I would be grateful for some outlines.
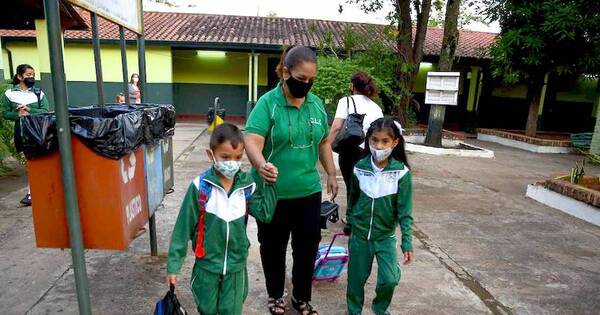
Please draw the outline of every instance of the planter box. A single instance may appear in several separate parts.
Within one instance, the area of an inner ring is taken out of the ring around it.
[[[532,185],[528,185],[527,189],[526,196],[546,205],[561,211],[598,226],[600,226],[600,209],[597,207],[554,191],[544,187],[543,183],[539,183]]]
[[[478,129],[478,134],[477,139],[483,141],[495,142],[500,144],[525,150],[536,153],[569,153],[573,152],[573,148],[572,143],[566,134],[556,133],[540,133],[540,137],[529,137],[517,131],[490,129]]]

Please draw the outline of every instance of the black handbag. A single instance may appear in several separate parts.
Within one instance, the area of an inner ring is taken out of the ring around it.
[[[184,308],[181,305],[177,297],[174,292],[175,287],[171,284],[169,290],[163,299],[159,300],[156,304],[155,312],[152,314],[157,315],[186,315],[188,314]]]
[[[352,97],[347,97],[347,107],[349,112],[349,101],[351,98],[354,109],[354,113],[349,113],[345,121],[342,128],[333,141],[332,148],[334,152],[339,153],[343,152],[349,149],[354,149],[364,142],[365,138],[363,127],[363,123],[365,114],[359,114],[357,113],[355,101]]]

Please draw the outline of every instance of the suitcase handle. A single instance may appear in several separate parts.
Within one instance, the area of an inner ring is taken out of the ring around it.
[[[336,232],[338,233],[335,233],[330,243],[323,259],[326,259],[330,251],[330,250],[334,243],[335,239],[339,236],[345,236],[345,233],[341,232]]]

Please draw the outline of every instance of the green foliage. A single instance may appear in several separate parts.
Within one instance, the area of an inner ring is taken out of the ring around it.
[[[338,100],[349,95],[350,79],[353,74],[360,71],[364,71],[370,75],[379,87],[381,91],[389,95],[393,95],[391,87],[387,82],[394,79],[387,78],[383,79],[375,75],[374,68],[362,65],[354,59],[342,59],[332,56],[325,56],[321,55],[319,58],[319,74],[313,85],[312,92],[322,98],[325,104],[329,117],[332,118],[335,112]]]
[[[486,14],[491,21],[498,21],[502,28],[501,35],[489,52],[492,58],[492,69],[494,75],[503,79],[505,83],[512,84],[520,82],[536,83],[543,79],[546,73],[555,74],[561,76],[577,76],[583,73],[597,78],[600,72],[600,1],[594,0],[566,0],[562,1],[550,0],[485,0],[487,5]]]
[[[14,133],[14,124],[10,121],[3,119],[0,111],[0,176],[1,176],[10,171],[10,167],[6,165],[5,160],[9,157],[13,157],[23,164],[24,158],[20,153],[16,152],[14,145],[13,137]],[[0,95],[3,95],[7,89],[11,88],[11,84],[4,82],[0,82]]]
[[[585,174],[585,169],[584,171],[585,165],[585,160],[581,160],[576,162],[576,166],[575,167],[571,169],[570,178],[570,182],[576,184],[580,184],[582,181]]]
[[[461,0],[460,13],[458,21],[459,28],[462,28],[470,23],[477,22],[485,23],[484,8],[484,0]],[[445,17],[446,1],[442,0],[433,0],[430,18],[428,24],[431,27],[439,27],[443,28]]]

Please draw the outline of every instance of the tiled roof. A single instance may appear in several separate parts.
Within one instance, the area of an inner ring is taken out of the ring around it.
[[[339,48],[344,48],[344,31],[349,28],[360,34],[369,38],[377,37],[385,40],[385,26],[372,24],[291,18],[246,16],[238,16],[157,12],[144,12],[144,21],[146,40],[152,42],[169,42],[173,46],[183,45],[191,47],[198,46],[207,47],[250,46],[256,49],[263,47],[277,48],[282,45],[295,44],[316,47],[330,34],[334,45]],[[460,34],[456,57],[465,57],[482,58],[482,50],[493,43],[498,34],[462,30]],[[443,29],[429,27],[424,48],[425,55],[438,56],[440,51],[443,34]],[[118,27],[109,21],[99,18],[100,39],[118,40]],[[34,31],[24,31],[0,30],[0,37],[35,37]],[[91,31],[75,31],[69,30],[65,32],[65,39],[91,39]],[[90,18],[88,13],[82,12],[82,16],[90,26]],[[134,39],[133,33],[126,32],[129,39]],[[389,47],[394,47],[394,43],[388,40]]]

